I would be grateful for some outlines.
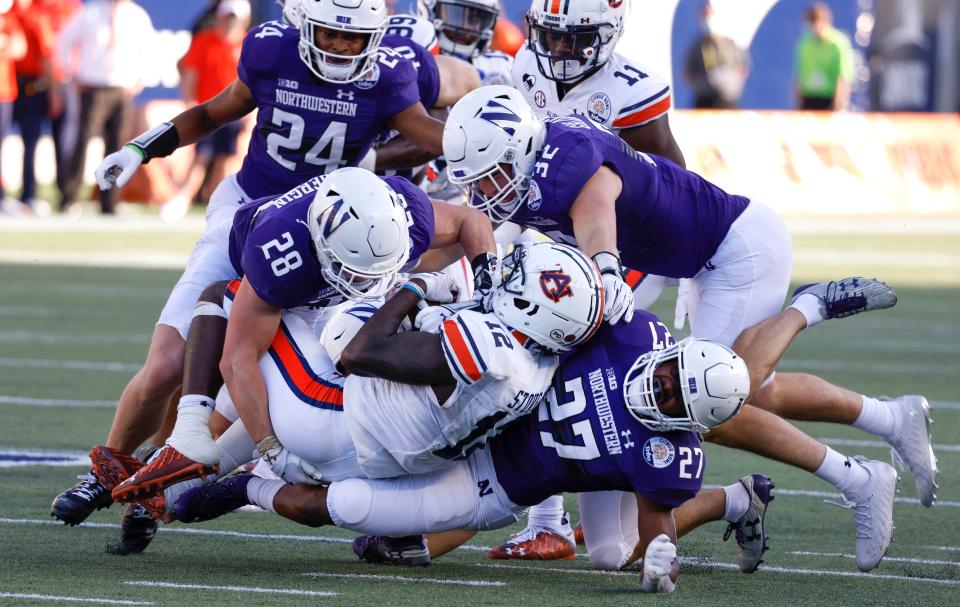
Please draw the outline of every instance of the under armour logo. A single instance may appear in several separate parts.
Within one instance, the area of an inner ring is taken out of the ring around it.
[[[344,91],[341,89],[337,89],[337,100],[341,100],[345,99],[349,101],[353,101],[355,92],[351,91]]]
[[[632,433],[632,431],[628,429],[629,430],[621,431],[621,435],[622,435],[624,439],[623,448],[627,449],[631,448],[635,446],[634,442],[630,440],[630,436]]]
[[[570,284],[572,280],[570,276],[561,270],[547,270],[540,273],[539,283],[544,294],[554,302],[559,302],[561,298],[574,295]]]

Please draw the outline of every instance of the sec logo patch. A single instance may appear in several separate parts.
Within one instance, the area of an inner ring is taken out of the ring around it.
[[[599,92],[592,95],[588,101],[587,108],[589,117],[596,122],[604,123],[610,118],[612,106],[610,98],[604,93]]]
[[[675,448],[669,440],[660,436],[655,436],[648,439],[645,443],[642,451],[644,459],[647,464],[657,469],[667,468],[674,460],[675,456]]]
[[[534,100],[536,105],[541,108],[545,107],[546,103],[546,95],[541,91],[539,90],[534,93]]]

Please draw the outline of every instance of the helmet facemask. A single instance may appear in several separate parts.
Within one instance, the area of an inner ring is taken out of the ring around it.
[[[438,34],[440,49],[446,54],[468,59],[484,51],[492,37],[494,27],[499,13],[499,9],[479,3],[474,3],[467,0],[439,0],[433,9],[433,20]]]
[[[503,160],[472,177],[461,179],[455,174],[463,172],[456,169],[450,172],[450,181],[464,192],[471,206],[486,213],[494,224],[500,224],[510,219],[528,198],[530,177],[520,172],[512,161],[514,157],[512,150],[507,149],[502,156]],[[495,194],[488,196],[481,190],[480,184],[485,178],[496,190]]]
[[[606,24],[560,27],[538,24],[528,16],[527,20],[530,31],[528,38],[528,48],[535,54],[541,73],[550,80],[561,82],[575,82],[587,76],[607,59],[603,50],[604,46],[612,42],[617,32],[613,24]]]
[[[386,29],[386,19],[374,27],[361,27],[343,23],[331,23],[314,19],[305,12],[301,12],[299,50],[300,56],[312,73],[322,80],[333,83],[349,83],[369,77],[377,58],[377,52]],[[331,32],[340,31],[352,34],[366,36],[366,41],[357,55],[345,55],[324,51],[317,43],[317,37],[323,34],[322,29]]]

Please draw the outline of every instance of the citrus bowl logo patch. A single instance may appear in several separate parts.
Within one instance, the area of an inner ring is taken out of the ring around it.
[[[571,277],[561,270],[545,270],[540,272],[539,283],[544,294],[554,302],[559,302],[561,298],[574,295],[571,286]]]
[[[380,70],[378,65],[374,64],[367,74],[365,74],[366,78],[353,82],[353,85],[360,90],[368,90],[373,88],[378,82],[380,75]]]
[[[536,211],[540,209],[542,201],[542,196],[537,182],[531,180],[530,182],[526,205],[530,211]]]
[[[671,442],[665,438],[660,436],[655,436],[648,439],[645,443],[642,451],[645,462],[654,468],[659,469],[668,467],[673,461],[675,457],[675,449]]]
[[[610,118],[612,106],[610,98],[604,93],[599,92],[592,95],[588,101],[587,108],[589,117],[596,122],[604,123]]]

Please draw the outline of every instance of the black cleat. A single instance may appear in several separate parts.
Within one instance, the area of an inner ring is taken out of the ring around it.
[[[422,535],[395,537],[365,535],[355,538],[352,544],[353,551],[361,560],[371,563],[387,564],[409,566],[427,566],[431,564],[431,559],[426,540]]]
[[[130,503],[126,507],[121,525],[121,538],[119,544],[107,547],[107,553],[123,556],[133,554],[138,554],[144,551],[155,536],[159,522],[148,509],[139,503]]]
[[[69,525],[74,526],[80,524],[94,511],[108,507],[113,503],[110,494],[110,490],[99,481],[92,470],[86,474],[79,476],[80,481],[54,498],[51,508],[51,515]]]

